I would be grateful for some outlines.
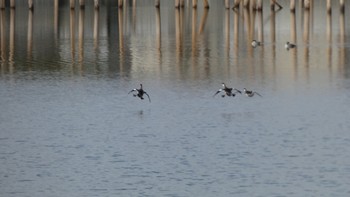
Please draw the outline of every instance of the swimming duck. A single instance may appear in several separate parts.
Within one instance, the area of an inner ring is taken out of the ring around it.
[[[148,94],[148,93],[143,90],[143,87],[141,83],[140,85],[140,89],[133,89],[127,94],[130,94],[132,92],[137,92],[137,94],[133,94],[134,97],[138,96],[139,98],[143,100],[144,99],[143,96],[144,94],[147,95],[148,99],[149,98],[149,102],[151,102],[150,96]]]
[[[292,48],[295,48],[296,46],[297,45],[293,44],[288,41],[287,43],[286,41],[285,48],[288,50]]]
[[[236,97],[235,96],[236,94],[235,93],[237,92],[241,94],[241,91],[235,88],[229,88],[224,84],[226,83],[222,83],[223,88],[218,90],[213,96],[213,97],[217,95],[219,93],[223,91],[226,93],[222,95],[222,97],[225,97],[225,94],[228,96]],[[235,92],[232,91],[235,90]]]
[[[261,95],[257,92],[249,90],[248,91],[245,87],[243,90],[246,96],[251,97],[252,97],[256,94],[261,97],[263,96]]]
[[[259,41],[253,40],[251,44],[253,48],[256,48],[257,46],[261,46],[262,43]]]

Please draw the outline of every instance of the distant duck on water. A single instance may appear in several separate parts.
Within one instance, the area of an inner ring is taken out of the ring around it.
[[[253,97],[255,94],[261,97],[263,96],[257,92],[249,90],[248,91],[245,87],[243,90],[246,96],[251,97]]]
[[[218,93],[222,92],[226,93],[220,96],[225,97],[225,95],[235,97],[237,92],[241,94],[241,91],[237,89],[233,88],[229,88],[224,84],[226,83],[222,83],[223,88],[218,90],[213,96],[213,97],[217,95]],[[232,91],[234,90],[235,92]]]
[[[133,89],[127,94],[133,93],[131,92],[135,92],[136,93],[132,95],[135,97],[138,96],[139,98],[143,100],[144,98],[143,99],[144,94],[148,97],[149,101],[150,102],[151,102],[150,95],[149,97],[148,93],[143,90],[143,87],[141,83],[140,85],[140,89]]]
[[[257,48],[255,47],[260,46],[263,44],[259,41],[253,40],[251,44],[253,48]]]
[[[285,48],[288,50],[292,48],[295,48],[296,46],[297,45],[293,44],[288,41],[287,43],[286,41]]]

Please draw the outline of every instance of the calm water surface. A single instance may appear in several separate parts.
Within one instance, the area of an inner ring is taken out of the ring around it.
[[[56,11],[48,1],[37,1],[34,13],[28,12],[23,1],[15,10],[1,10],[0,133],[0,196],[349,196],[350,170],[350,60],[350,28],[345,21],[350,5],[343,16],[335,6],[331,16],[327,16],[322,2],[315,2],[315,8],[309,13],[298,10],[293,17],[287,8],[273,14],[266,8],[262,14],[225,10],[222,2],[211,2],[211,8],[206,12],[200,5],[197,11],[187,8],[176,12],[172,2],[163,3],[159,13],[153,6],[153,0],[139,1],[135,9],[129,7],[120,12],[114,3],[104,2],[97,13],[89,3],[84,10],[71,11],[66,1]],[[223,82],[238,89],[253,89],[264,96],[249,98],[239,94],[234,98],[213,96]],[[138,88],[141,82],[151,98],[152,103],[127,95],[131,89]],[[284,48],[285,41],[294,39],[299,47],[288,51]],[[249,43],[253,38],[265,41],[263,46],[253,49]],[[295,30],[291,29],[295,20]]]

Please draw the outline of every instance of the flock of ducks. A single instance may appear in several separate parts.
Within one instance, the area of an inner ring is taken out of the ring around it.
[[[227,97],[235,97],[237,93],[242,94],[242,91],[239,90],[235,88],[231,88],[227,87],[225,83],[222,83],[223,88],[219,89],[213,96],[214,98],[217,94],[222,93],[221,97],[229,96]],[[139,89],[136,88],[131,90],[128,94],[133,93],[135,93],[133,95],[134,97],[138,97],[142,100],[144,99],[144,95],[146,95],[148,98],[149,102],[151,102],[151,99],[149,95],[146,91],[145,92],[141,83]],[[243,90],[243,94],[244,94],[249,97],[253,97],[255,95],[262,97],[262,95],[257,92],[252,90],[247,90],[245,87]],[[253,48],[254,47],[255,48],[262,45],[263,43],[259,41],[255,40],[253,40],[251,44]],[[296,47],[296,45],[289,42],[286,42],[285,47],[288,50]]]
[[[251,44],[253,48],[254,47],[255,48],[262,45],[262,42],[255,40],[253,40]],[[286,41],[285,48],[288,50],[296,47],[296,45],[291,43],[288,41],[287,43]]]
[[[227,87],[225,83],[222,83],[223,88],[219,89],[213,96],[214,97],[218,94],[222,92],[223,94],[222,93],[221,97],[229,96],[227,97],[235,97],[237,93],[242,94],[242,91],[239,90],[235,88],[231,88]],[[151,99],[149,95],[146,91],[143,90],[143,86],[141,83],[139,89],[133,89],[127,94],[134,93],[133,96],[135,97],[139,97],[142,101],[144,98],[144,96],[145,94],[148,98],[150,103],[151,101]],[[244,94],[249,97],[253,97],[255,95],[262,97],[262,95],[255,91],[249,90],[248,91],[245,87],[243,90],[243,92]]]
[[[235,97],[237,93],[242,94],[242,91],[239,90],[235,88],[231,88],[227,87],[225,83],[222,83],[223,88],[219,89],[213,96],[214,98],[217,94],[222,93],[221,97],[229,96],[227,97]],[[127,94],[134,93],[133,95],[134,97],[138,97],[143,100],[145,94],[148,98],[150,103],[151,101],[151,99],[149,95],[146,91],[143,90],[143,87],[141,83],[139,89],[133,89]],[[243,90],[243,94],[244,94],[249,97],[253,97],[255,95],[262,97],[262,95],[257,92],[252,90],[247,90],[245,87]],[[251,44],[253,48],[254,47],[255,48],[262,45],[263,43],[259,41],[255,40],[253,40]],[[289,42],[286,42],[285,47],[288,50],[296,47],[296,45]]]

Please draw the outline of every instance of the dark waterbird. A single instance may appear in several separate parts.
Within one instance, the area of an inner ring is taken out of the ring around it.
[[[133,89],[127,94],[133,93],[131,92],[135,92],[136,93],[132,95],[135,97],[138,96],[139,98],[143,100],[144,98],[143,99],[144,93],[148,98],[150,103],[151,101],[150,97],[147,92],[143,90],[143,87],[141,83],[140,85],[140,89]]]
[[[286,41],[285,48],[288,50],[292,48],[295,48],[296,46],[297,45],[293,44],[288,41],[287,43]]]
[[[251,44],[253,48],[257,48],[255,47],[260,46],[263,44],[259,41],[255,40],[253,40]]]
[[[237,92],[241,94],[241,91],[235,88],[229,88],[224,84],[226,83],[222,83],[223,88],[218,90],[213,96],[213,97],[217,95],[218,93],[222,92],[226,93],[220,96],[225,97],[225,95],[235,97]]]

